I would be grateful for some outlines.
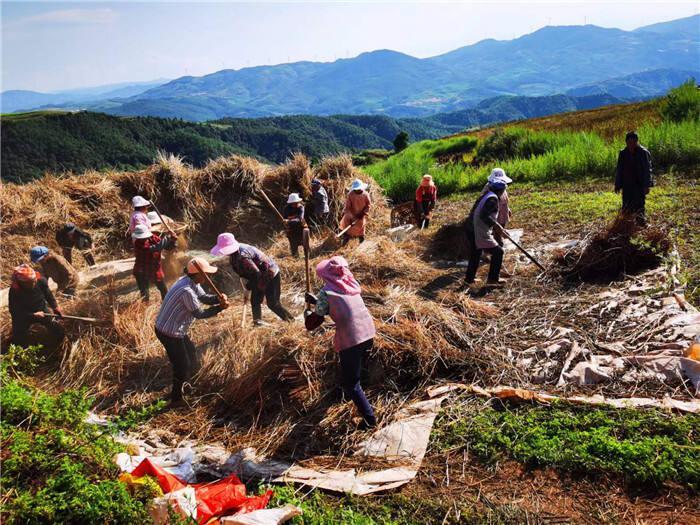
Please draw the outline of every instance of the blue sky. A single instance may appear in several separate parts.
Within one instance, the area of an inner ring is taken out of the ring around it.
[[[332,61],[376,49],[392,49],[420,57],[436,55],[487,38],[512,39],[547,25],[593,24],[626,29],[700,13],[697,0],[677,2],[617,1],[559,2],[436,2],[227,2],[211,3],[197,2],[2,2],[2,89],[28,89],[46,91],[124,82],[207,74],[221,69],[304,60]]]

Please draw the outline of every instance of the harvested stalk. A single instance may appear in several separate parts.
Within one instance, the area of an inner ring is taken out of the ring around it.
[[[279,211],[274,205],[265,192],[262,188],[258,188],[258,191],[263,197],[266,202],[270,207],[276,214],[282,222],[285,226],[286,225],[286,221],[282,215]]]

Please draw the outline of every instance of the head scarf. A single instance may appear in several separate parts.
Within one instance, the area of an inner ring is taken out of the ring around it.
[[[331,258],[323,261],[317,265],[316,270],[317,275],[324,281],[325,287],[330,291],[345,295],[357,295],[361,293],[360,285],[354,277],[348,266],[346,259],[341,256],[335,256]]]
[[[32,267],[27,264],[23,264],[13,269],[12,280],[15,282],[29,282],[37,280],[37,273]]]

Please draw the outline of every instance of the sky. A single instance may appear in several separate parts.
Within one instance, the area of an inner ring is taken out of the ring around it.
[[[219,70],[306,60],[331,61],[378,49],[391,49],[419,57],[434,56],[487,38],[512,39],[547,25],[580,25],[585,23],[628,30],[653,23],[694,15],[700,12],[699,1],[556,1],[470,1],[374,2],[357,1],[337,2],[152,2],[5,2],[0,3],[2,38],[2,89],[26,89],[44,92],[115,83],[208,74]]]

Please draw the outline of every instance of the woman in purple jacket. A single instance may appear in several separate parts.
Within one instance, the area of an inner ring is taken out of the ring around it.
[[[347,261],[342,257],[336,256],[318,263],[316,274],[325,282],[317,297],[307,293],[307,301],[315,306],[314,311],[306,314],[306,328],[311,331],[321,325],[325,315],[330,315],[336,326],[334,341],[334,347],[339,356],[342,385],[346,395],[354,402],[363,419],[361,428],[366,429],[376,426],[376,418],[374,412],[365,395],[360,384],[362,364],[367,352],[372,348],[376,329],[372,318],[362,299],[360,286],[349,269]]]

